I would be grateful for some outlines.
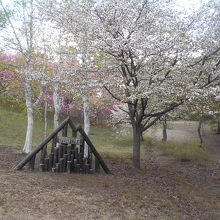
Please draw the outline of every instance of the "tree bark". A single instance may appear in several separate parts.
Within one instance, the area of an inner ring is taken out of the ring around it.
[[[140,150],[141,134],[141,128],[137,125],[133,125],[133,164],[135,168],[139,169],[140,167]]]
[[[24,152],[22,153],[27,153],[27,154],[31,152],[32,147],[32,143],[33,127],[33,111],[32,98],[30,80],[26,80],[25,85],[25,95],[26,99],[27,117],[27,125],[26,136],[24,146],[22,151]]]
[[[61,108],[61,104],[63,103],[60,103],[59,99],[58,90],[58,86],[55,86],[54,89],[53,96],[54,112],[54,129],[56,129],[59,125],[59,116]]]
[[[46,139],[47,136],[47,106],[48,108],[46,97],[46,93],[45,95],[45,100],[44,104],[45,102],[44,108],[45,106],[44,113],[44,135]]]
[[[220,134],[220,121],[218,121],[217,129],[216,134]]]
[[[163,122],[163,136],[162,141],[165,142],[167,141],[167,126],[166,117]]]
[[[89,107],[89,100],[88,96],[84,95],[86,96],[83,96],[83,108],[84,124],[84,129],[85,133],[89,136],[90,130],[90,122]],[[88,157],[88,146],[85,142],[84,149],[84,157]]]
[[[203,140],[201,132],[202,123],[202,119],[200,119],[198,126],[198,130],[197,128],[199,138],[200,140],[200,146],[201,148],[203,144]]]

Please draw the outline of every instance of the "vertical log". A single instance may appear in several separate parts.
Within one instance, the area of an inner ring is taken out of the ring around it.
[[[61,158],[63,158],[63,145],[61,143],[58,148],[59,150],[58,151],[59,153],[58,160]]]
[[[72,171],[72,162],[71,161],[67,161],[67,173],[71,173]]]
[[[63,148],[63,154],[67,154],[67,144],[62,144]]]
[[[94,170],[93,169],[89,169],[89,174],[94,174]]]
[[[85,164],[85,173],[90,173],[90,165],[89,164]]]
[[[77,159],[74,159],[73,166],[73,171],[76,172],[77,172]]]
[[[91,151],[89,151],[88,158],[87,157],[87,162],[91,170],[92,166],[92,155]]]
[[[72,136],[73,138],[77,138],[77,131],[76,133],[73,129],[72,132]],[[73,151],[76,147],[76,145],[74,144],[73,145],[72,143],[71,148]]]
[[[59,155],[58,149],[56,146],[54,149],[54,154],[53,167],[56,167],[56,163],[58,163],[58,153]]]
[[[80,164],[76,164],[76,172],[79,173],[80,173]]]
[[[71,154],[70,159],[70,160],[73,164],[74,158],[74,154]]]
[[[95,172],[100,173],[100,164],[97,158],[95,158]]]
[[[49,158],[45,158],[45,171],[49,171]]]
[[[61,158],[59,159],[60,163],[59,161],[60,167],[60,172],[64,172],[64,158]]]
[[[84,141],[82,137],[81,136],[81,141],[82,139],[80,146],[80,152],[83,156],[84,154]]]
[[[68,157],[67,155],[67,160],[70,161],[71,159],[71,154],[72,152],[71,145],[68,145],[67,148],[67,153]]]
[[[46,171],[45,170],[45,164],[42,164],[42,162],[39,166],[39,170],[42,172]]]
[[[29,169],[34,170],[35,163],[36,153],[31,159],[29,163]]]
[[[51,170],[54,164],[54,153],[50,153],[52,154],[49,154],[49,170]]]
[[[54,153],[54,149],[56,148],[57,142],[57,135],[55,135],[52,140],[52,144],[51,153]]]
[[[67,137],[68,131],[68,124],[66,124],[63,129],[62,131],[62,135],[63,137]],[[66,154],[67,154],[67,146],[69,145],[65,144],[60,144],[62,145],[62,157],[59,158],[65,157],[63,155]],[[66,170],[64,166],[63,168],[65,170]],[[65,172],[64,170],[63,172]]]
[[[67,159],[68,155],[66,154],[64,154],[64,160],[63,164],[64,162],[63,167],[63,172],[66,172],[67,170]]]
[[[60,164],[58,163],[56,163],[56,172],[60,172]]]
[[[78,150],[77,146],[75,149],[75,160],[76,158],[78,162],[79,157]]]
[[[81,166],[83,174],[84,173],[86,173],[86,162],[87,164],[86,158],[82,158],[82,165]]]
[[[81,166],[82,169],[82,162],[83,164],[82,160],[83,154],[81,153],[80,152],[78,158],[78,162]]]
[[[42,148],[41,153],[41,159],[40,160],[41,164],[44,164],[45,157],[47,156],[47,145],[46,145]]]

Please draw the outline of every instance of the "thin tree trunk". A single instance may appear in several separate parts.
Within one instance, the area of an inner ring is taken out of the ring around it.
[[[30,81],[26,80],[25,85],[25,95],[26,99],[27,117],[27,125],[26,136],[24,146],[22,151],[24,152],[22,153],[30,153],[32,148],[32,144],[33,126],[33,108],[32,101],[31,96],[32,98],[31,89]]]
[[[220,121],[218,121],[217,131],[216,134],[220,134]]]
[[[44,108],[45,106],[44,113],[44,123],[45,121],[44,128],[44,135],[46,139],[47,135],[47,106],[48,108],[46,97],[46,93],[45,96],[45,103]]]
[[[59,120],[60,106],[58,92],[58,88],[56,85],[53,93],[53,97],[54,111],[54,129],[56,129],[59,125]]]
[[[145,141],[144,140],[143,133],[141,133],[140,138],[141,142]]]
[[[163,122],[163,136],[162,141],[165,142],[167,141],[167,124],[166,117]]]
[[[86,96],[83,96],[83,108],[84,124],[84,130],[87,135],[89,135],[90,131],[90,122],[89,107],[89,100],[88,96],[84,95]],[[85,142],[84,151],[84,157],[88,157],[88,146]]]
[[[135,168],[139,169],[140,167],[140,143],[141,132],[140,127],[136,126],[138,125],[133,125],[133,164]]]
[[[199,138],[200,140],[200,146],[201,148],[203,144],[203,140],[201,132],[202,122],[203,122],[201,118],[198,125],[198,130],[197,128]]]

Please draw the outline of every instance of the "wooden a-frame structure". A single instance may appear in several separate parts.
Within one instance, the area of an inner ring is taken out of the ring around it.
[[[14,167],[15,170],[19,170],[29,163],[29,168],[34,170],[37,164],[38,164],[40,171],[65,172],[72,173],[89,173],[100,172],[100,165],[106,174],[112,174],[99,154],[81,126],[79,125],[75,126],[71,119],[68,117],[61,123],[59,127],[54,130],[41,144],[31,152],[20,162]],[[85,142],[88,146],[88,154],[85,158],[84,154],[84,150]],[[70,128],[72,137],[67,137],[68,133],[68,127]],[[58,136],[60,132],[63,136]],[[40,151],[41,153],[39,156],[37,155]],[[37,163],[37,158],[39,162]],[[95,160],[92,159],[95,158]]]

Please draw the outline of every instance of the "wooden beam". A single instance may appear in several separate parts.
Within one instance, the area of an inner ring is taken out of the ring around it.
[[[61,123],[59,127],[54,130],[42,143],[38,145],[39,146],[32,151],[18,164],[14,167],[15,170],[19,170],[23,168],[31,159],[31,158],[41,150],[55,135],[64,128],[64,127],[70,120],[69,116],[68,118],[67,118]]]

